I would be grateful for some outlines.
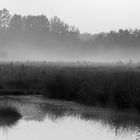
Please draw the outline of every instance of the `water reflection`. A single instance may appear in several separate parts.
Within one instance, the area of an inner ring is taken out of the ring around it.
[[[8,98],[0,100],[0,112],[5,108],[2,107],[4,103],[11,108],[11,113],[5,107],[7,113],[0,113],[0,126],[3,127],[10,127],[15,126],[22,115],[23,119],[18,125],[21,130],[22,135],[24,135],[28,129],[32,129],[33,133],[31,134],[36,136],[42,135],[42,137],[52,134],[52,135],[48,138],[54,140],[58,138],[51,136],[53,135],[57,135],[62,129],[61,140],[66,139],[86,139],[113,140],[111,139],[127,140],[131,139],[132,140],[140,140],[140,115],[136,114],[118,112],[106,111],[104,109],[100,110],[96,109],[91,110],[79,108],[64,105],[65,104],[59,104],[49,103],[40,98],[31,99],[27,98],[20,100],[16,98]],[[13,111],[19,115],[19,117],[16,117],[12,114]],[[71,138],[65,138],[65,131]],[[72,138],[73,133],[77,137]],[[30,137],[26,139],[30,140]]]

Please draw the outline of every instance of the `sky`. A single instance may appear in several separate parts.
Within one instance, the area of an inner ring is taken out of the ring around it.
[[[96,33],[101,32],[107,32],[111,30],[115,30],[116,31],[121,28],[126,29],[131,29],[140,28],[140,0],[21,0],[1,0],[0,5],[0,9],[1,9],[5,8],[9,10],[11,14],[15,14],[16,13],[24,15],[32,14],[33,15],[44,14],[48,16],[48,18],[55,16],[59,16],[62,20],[71,25],[75,25],[82,32]]]

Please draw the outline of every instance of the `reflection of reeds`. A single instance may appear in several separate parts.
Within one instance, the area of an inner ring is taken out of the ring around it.
[[[92,123],[92,121],[98,123],[100,123],[102,127],[106,128],[107,127],[117,136],[122,136],[122,135],[130,133],[131,135],[134,132],[136,132],[137,128],[140,128],[140,120],[139,115],[135,114],[135,116],[133,113],[133,115],[129,113],[117,112],[110,112],[106,113],[102,111],[103,112],[98,112],[98,111],[96,112],[83,112],[81,115],[81,119],[88,121],[90,120]]]
[[[92,122],[96,123],[101,124],[102,127],[107,128],[117,136],[122,136],[129,133],[131,134],[134,132],[136,132],[136,128],[140,128],[140,119],[138,114],[133,115],[129,112],[118,112],[111,110],[105,111],[105,109],[101,109],[100,107],[100,111],[98,110],[94,110],[94,108],[91,109],[93,110],[79,110],[71,109],[71,107],[61,106],[59,106],[51,104],[52,105],[47,104],[46,106],[41,107],[41,110],[46,114],[47,118],[48,118],[54,121],[58,119],[63,119],[66,117],[71,117],[77,119],[79,119],[93,123]]]
[[[41,110],[47,115],[49,119],[53,120],[53,121],[58,119],[62,119],[65,117],[75,117],[76,119],[79,118],[86,121],[91,121],[99,123],[104,127],[108,127],[117,135],[121,135],[121,133],[126,132],[132,132],[137,126],[139,129],[140,125],[140,122],[139,115],[132,115],[129,113],[118,112],[118,113],[114,111],[106,111],[103,109],[99,111],[98,110],[94,111],[94,109],[89,111],[83,110],[75,110],[68,107],[63,106],[51,105],[47,104],[46,106],[41,107]]]
[[[83,121],[89,122],[91,124],[96,124],[94,123],[101,125],[101,127],[106,129],[107,128],[117,136],[121,136],[125,134],[136,132],[138,130],[135,128],[140,128],[140,119],[139,114],[134,114],[131,112],[114,110],[112,109],[98,108],[85,106],[71,102],[66,102],[54,100],[44,100],[43,98],[35,97],[30,97],[26,98],[20,97],[13,97],[4,99],[6,98],[1,99],[0,116],[0,126],[6,126],[10,127],[16,124],[17,120],[19,119],[21,115],[17,114],[19,109],[22,115],[27,117],[23,118],[29,121],[31,120],[38,121],[43,121],[46,119],[48,119],[54,122],[57,122],[63,120],[68,117],[69,118],[79,119]],[[11,107],[9,106],[15,106],[15,108]],[[2,105],[5,104],[5,106]]]
[[[139,131],[137,133],[136,140],[140,140],[140,130],[139,127],[137,131]]]

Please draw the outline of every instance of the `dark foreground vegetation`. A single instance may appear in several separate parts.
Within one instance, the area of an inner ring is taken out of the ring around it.
[[[8,106],[4,106],[0,108],[0,118],[10,117],[11,119],[11,117],[20,118],[21,116],[22,115],[18,112],[16,108]]]
[[[0,95],[31,95],[35,94],[38,95],[42,95],[46,97],[65,100],[79,102],[88,105],[98,106],[111,107],[119,109],[136,109],[140,112],[140,70],[138,66],[121,65],[119,66],[113,65],[115,66],[102,66],[86,65],[64,64],[52,64],[54,63],[42,63],[6,63],[0,64]]]
[[[7,127],[11,127],[15,125],[22,116],[18,111],[16,108],[9,106],[2,106],[4,107],[0,107],[0,127],[4,127],[2,128]]]

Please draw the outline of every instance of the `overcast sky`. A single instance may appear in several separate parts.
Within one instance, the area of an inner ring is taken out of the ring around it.
[[[25,15],[30,14],[45,14],[49,17],[57,16],[59,17],[67,23],[71,25],[74,25],[79,28],[81,32],[85,32],[96,33],[104,31],[105,32],[112,30],[117,30],[120,28],[130,28],[134,29],[136,28],[140,28],[140,0],[1,0],[0,5],[0,9],[6,8],[6,9],[10,10],[11,14],[16,13]]]

